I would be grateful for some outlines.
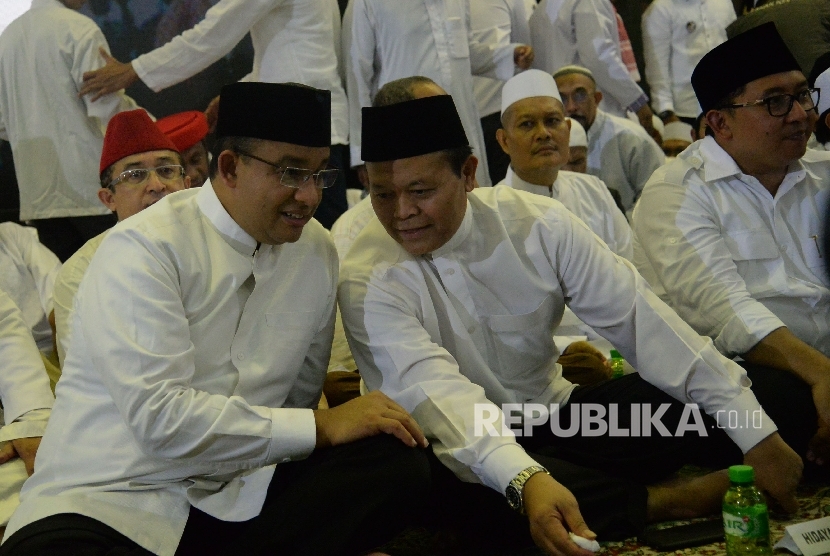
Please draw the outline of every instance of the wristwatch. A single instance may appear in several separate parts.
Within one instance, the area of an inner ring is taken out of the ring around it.
[[[529,467],[520,472],[514,479],[512,479],[506,488],[505,494],[509,505],[513,509],[524,515],[523,494],[523,488],[528,479],[537,473],[543,472],[549,475],[549,471],[545,468],[537,465]]]
[[[674,112],[671,110],[666,110],[664,111],[659,113],[658,116],[661,120],[665,122],[665,120],[674,115]]]

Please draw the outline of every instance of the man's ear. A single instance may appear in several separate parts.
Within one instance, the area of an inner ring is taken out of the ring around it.
[[[830,127],[830,112],[828,112],[828,113],[825,117],[824,122],[826,126]]]
[[[723,139],[731,139],[733,135],[724,111],[720,110],[709,110],[704,117],[705,120],[708,126],[712,131],[715,137]]]
[[[496,132],[496,138],[498,143],[505,154],[510,155],[507,144],[506,132],[503,128],[499,128]]]
[[[217,173],[230,188],[235,188],[237,180],[237,167],[239,159],[239,155],[233,151],[229,150],[224,150],[218,155],[217,166]]]
[[[113,212],[116,212],[116,203],[114,199],[114,193],[108,188],[100,188],[98,191],[98,198],[107,208]]]
[[[188,189],[191,188],[191,184],[192,185],[190,176],[185,176],[184,181],[184,189]]]
[[[462,176],[465,181],[465,190],[469,192],[478,187],[476,179],[476,172],[478,164],[478,160],[474,155],[470,155],[462,167]]]
[[[594,95],[596,104],[599,104],[603,98],[603,94],[601,91],[597,90]]]

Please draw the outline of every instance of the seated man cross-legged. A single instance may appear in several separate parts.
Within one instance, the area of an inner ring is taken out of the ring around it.
[[[684,463],[703,460],[720,468],[743,461],[756,467],[758,484],[790,511],[798,505],[793,495],[801,474],[801,461],[776,431],[774,400],[762,410],[741,367],[720,355],[709,340],[698,335],[654,295],[630,263],[612,253],[604,243],[558,201],[506,187],[475,188],[476,161],[450,96],[438,96],[363,109],[362,159],[366,161],[372,202],[377,217],[360,232],[341,267],[338,297],[350,346],[368,389],[385,393],[410,412],[429,438],[433,486],[427,519],[455,523],[480,542],[514,547],[535,543],[550,554],[590,555],[568,538],[568,531],[589,539],[616,540],[639,533],[647,522],[705,515],[718,510],[729,480],[722,471],[680,483],[660,483]],[[562,378],[552,334],[567,304],[577,316],[616,346],[640,373],[580,388]],[[606,416],[617,434],[596,434],[579,423],[580,410]],[[716,418],[723,411],[757,416],[757,427],[740,428]],[[552,416],[541,420],[538,411],[551,407]],[[503,430],[511,420],[517,433]],[[711,417],[696,412],[695,402]]]
[[[371,393],[332,409],[318,409],[334,328],[338,258],[328,232],[312,218],[324,188],[333,184],[336,172],[328,169],[331,120],[331,92],[300,85],[244,82],[223,87],[210,178],[203,187],[176,192],[118,224],[102,241],[79,287],[71,317],[72,333],[51,419],[38,452],[34,475],[27,482],[0,551],[3,556],[71,554],[189,555],[360,554],[381,545],[402,529],[428,492],[429,469],[423,433],[404,409],[381,393]]]

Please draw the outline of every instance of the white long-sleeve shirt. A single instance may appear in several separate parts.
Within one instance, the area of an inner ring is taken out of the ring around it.
[[[498,49],[508,46],[530,45],[531,40],[527,14],[524,0],[473,0],[470,4],[470,21],[473,35],[478,42],[495,45]],[[505,81],[487,77],[473,76],[474,92],[480,116],[484,117],[501,111],[501,92]]]
[[[700,113],[700,107],[691,84],[691,74],[702,57],[716,46],[726,41],[726,27],[737,18],[731,0],[655,0],[642,15],[642,28],[646,77],[649,84],[653,110],[657,113],[669,110],[680,116],[694,118]]]
[[[41,351],[48,352],[52,351],[52,331],[48,317],[53,308],[53,291],[56,278],[61,268],[61,264],[57,256],[37,240],[36,229],[19,225],[12,222],[0,223],[0,289],[8,293],[21,311],[24,320]]]
[[[576,64],[590,69],[598,86],[604,96],[600,107],[607,112],[624,117],[626,110],[635,111],[647,103],[647,97],[631,76],[621,56],[619,34],[616,15],[610,0],[542,0],[530,17],[530,29],[535,55],[533,67],[552,73],[565,65]]]
[[[331,348],[338,260],[327,230],[312,220],[297,242],[275,246],[258,245],[225,211],[208,181],[202,188],[175,193],[111,229],[98,249],[81,284],[72,316],[72,339],[57,389],[57,401],[39,452],[38,467],[21,494],[21,505],[7,528],[8,535],[28,523],[56,513],[79,513],[103,522],[155,554],[174,555],[192,505],[222,520],[243,521],[259,514],[276,463],[304,458],[314,449],[316,437],[313,411],[319,400]]]
[[[355,242],[342,266],[338,297],[352,352],[368,388],[385,392],[408,410],[423,428],[440,459],[464,480],[479,481],[501,493],[520,471],[535,463],[510,436],[475,435],[475,404],[534,403],[566,403],[574,386],[562,377],[552,333],[562,317],[566,298],[574,313],[613,344],[645,379],[682,402],[698,402],[709,415],[721,410],[759,410],[742,367],[720,355],[710,340],[699,336],[652,292],[631,264],[611,252],[604,243],[558,201],[506,187],[478,188],[467,195],[467,209],[459,229],[448,242],[427,256],[411,256],[389,236],[377,219],[370,222]],[[759,429],[726,430],[744,452],[774,431],[776,426],[765,416]]]
[[[20,220],[110,214],[97,198],[99,183],[98,170],[105,130],[110,118],[120,111],[137,108],[134,101],[121,92],[106,96],[92,103],[89,96],[78,98],[83,73],[103,66],[104,62],[99,53],[100,48],[109,49],[102,32],[91,19],[68,8],[56,0],[33,0],[31,9],[12,22],[0,36],[0,138],[11,142],[20,194]]]
[[[180,82],[204,69],[228,53],[250,32],[254,50],[253,68],[245,81],[278,82],[294,82],[331,91],[332,119],[332,144],[348,144],[348,105],[339,71],[340,19],[336,0],[221,0],[205,13],[205,18],[193,28],[182,33],[165,45],[134,59],[132,65],[140,79],[152,89],[158,91]]]
[[[588,145],[587,167],[588,173],[597,176],[609,187],[617,190],[621,197],[623,206],[627,212],[632,208],[640,192],[654,171],[665,163],[665,156],[661,148],[641,126],[626,118],[619,117],[597,110],[595,120],[587,131]]]
[[[630,261],[633,255],[632,234],[630,227],[625,217],[616,205],[606,185],[599,179],[591,175],[566,171],[559,171],[557,178],[551,187],[534,184],[527,182],[516,175],[511,165],[505,178],[499,185],[506,185],[515,189],[549,197],[557,200],[580,219],[607,244],[611,251]]]
[[[633,214],[632,224],[635,235],[635,264],[659,295],[701,334],[711,337],[719,350],[729,357],[746,353],[772,331],[785,325],[798,338],[830,357],[830,280],[826,274],[822,240],[830,191],[830,153],[808,149],[802,159],[792,164],[774,198],[756,178],[742,173],[736,162],[710,136],[693,144],[676,159],[657,171],[646,186]]]
[[[469,0],[413,0],[390,2],[386,0],[353,0],[345,16],[350,20],[343,25],[352,31],[344,39],[343,51],[346,62],[350,109],[351,159],[353,165],[361,164],[360,151],[361,107],[370,106],[375,93],[385,84],[396,79],[418,75],[432,79],[452,96],[468,139],[479,161],[476,176],[480,186],[492,185],[487,168],[482,128],[473,90],[472,73],[507,80],[514,75],[513,45],[499,48],[491,44],[483,44],[474,37],[470,28]]]

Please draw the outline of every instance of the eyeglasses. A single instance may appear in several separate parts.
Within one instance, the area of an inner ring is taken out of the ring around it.
[[[754,106],[765,104],[770,115],[774,117],[783,117],[790,113],[796,100],[806,112],[817,109],[820,96],[820,89],[816,88],[809,88],[794,94],[779,94],[747,103],[726,105],[722,108],[737,108]]]
[[[149,177],[151,173],[155,173],[159,180],[167,184],[172,183],[181,178],[185,175],[185,171],[182,165],[165,165],[153,168],[138,168],[122,171],[107,187],[112,190],[118,183],[125,183],[136,186],[143,184]]]
[[[582,88],[578,88],[571,94],[560,93],[563,104],[567,104],[570,98],[575,104],[583,104],[587,102],[589,98],[589,93],[586,89]]]
[[[275,168],[280,175],[280,184],[284,186],[296,189],[300,189],[311,180],[318,189],[323,189],[328,188],[334,185],[338,174],[338,169],[328,169],[315,172],[308,169],[281,166],[275,163],[268,161],[249,153],[239,150],[238,154],[254,159]]]

